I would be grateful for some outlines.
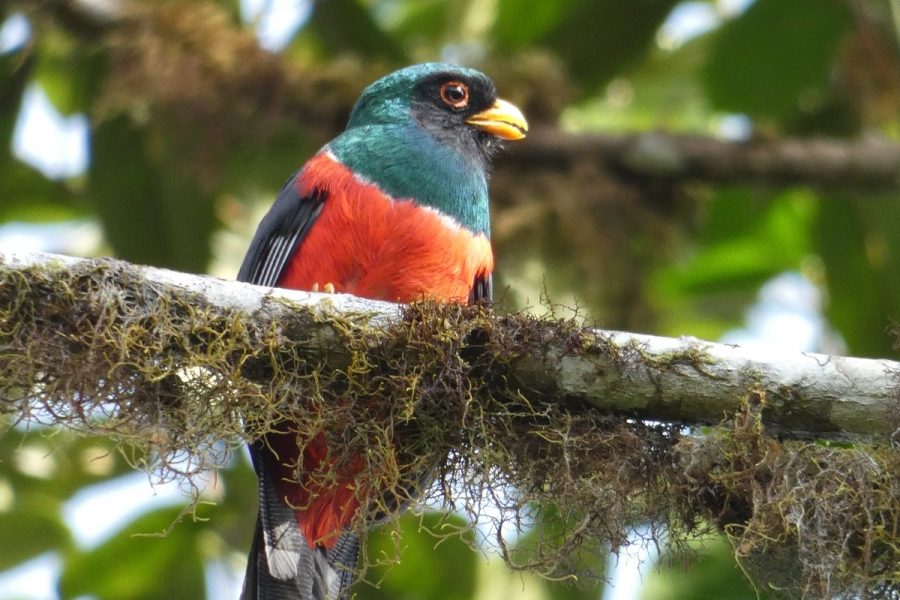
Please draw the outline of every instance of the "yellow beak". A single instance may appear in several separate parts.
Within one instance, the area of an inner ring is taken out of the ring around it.
[[[521,111],[511,103],[502,99],[497,99],[491,107],[470,117],[466,123],[479,128],[497,137],[507,140],[518,140],[524,138],[528,129],[527,121]]]

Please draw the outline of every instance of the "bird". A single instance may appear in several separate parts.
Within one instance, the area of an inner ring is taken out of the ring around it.
[[[450,64],[423,63],[396,70],[366,87],[352,108],[345,130],[323,147],[286,181],[254,235],[236,279],[263,286],[342,293],[401,303],[425,299],[457,303],[490,302],[494,261],[490,238],[488,175],[491,159],[504,142],[525,138],[529,124],[517,106],[498,97],[493,80],[478,70]],[[295,436],[282,435],[276,430],[248,444],[258,482],[259,510],[240,600],[341,600],[349,597],[359,553],[359,538],[350,525],[360,504],[353,497],[353,480],[336,476],[329,484],[303,485],[316,471],[329,468],[324,438],[315,438],[300,448]]]

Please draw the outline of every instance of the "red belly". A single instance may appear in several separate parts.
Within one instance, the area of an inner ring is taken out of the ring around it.
[[[337,291],[374,299],[404,302],[427,298],[466,303],[476,277],[488,275],[493,270],[493,257],[489,241],[484,234],[474,234],[433,210],[423,208],[408,200],[394,200],[387,197],[375,186],[360,181],[344,166],[326,154],[319,154],[309,162],[299,181],[300,196],[304,197],[315,187],[324,188],[328,194],[321,213],[278,282],[279,287],[308,290],[331,283]],[[295,475],[284,463],[296,463],[298,450],[294,435],[269,434],[269,443],[278,455],[280,488],[289,505],[294,506],[298,524],[310,546],[318,544],[331,548],[358,509],[368,486],[357,477],[364,464],[348,465],[344,472],[335,474],[327,487],[308,478],[302,483],[293,482]],[[317,436],[305,446],[301,471],[308,473],[334,468],[323,436]]]
[[[328,456],[328,449],[324,436],[318,434],[305,445],[302,462],[294,473],[298,451],[296,434],[292,433],[269,433],[267,437],[268,444],[276,454],[276,475],[280,490],[288,506],[294,509],[298,525],[310,547],[321,545],[330,550],[338,540],[342,532],[351,522],[369,487],[357,479],[365,466],[362,459],[343,466],[342,471],[334,474],[334,460]],[[295,481],[299,475],[300,482]]]

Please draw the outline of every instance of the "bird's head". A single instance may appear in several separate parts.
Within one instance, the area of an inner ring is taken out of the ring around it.
[[[398,70],[378,80],[365,89],[353,109],[346,129],[326,147],[343,164],[394,198],[407,198],[440,211],[473,231],[488,233],[489,227],[487,169],[492,152],[505,140],[517,140],[526,136],[527,123],[519,108],[497,97],[493,81],[479,71],[449,64],[425,63]]]
[[[528,127],[525,117],[516,106],[498,97],[493,80],[477,70],[441,63],[425,63],[398,70],[376,81],[365,89],[353,109],[347,128],[387,125],[407,126],[412,124],[426,131],[440,143],[452,146],[465,154],[488,158],[501,140],[518,140],[525,137]]]

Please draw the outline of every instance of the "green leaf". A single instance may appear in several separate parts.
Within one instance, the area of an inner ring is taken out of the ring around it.
[[[240,193],[257,193],[260,189],[269,191],[273,201],[281,186],[291,174],[303,165],[319,148],[298,128],[286,127],[261,144],[249,140],[232,149],[224,159],[223,163],[221,184],[223,189]]]
[[[656,31],[668,15],[677,0],[598,0],[591,2],[576,2],[564,18],[560,18],[554,27],[538,38],[539,44],[556,52],[564,61],[575,78],[587,86],[597,86],[636,64],[653,44]]]
[[[65,559],[59,585],[60,596],[64,599],[87,595],[103,600],[147,600],[165,598],[199,599],[205,597],[205,589],[203,563],[197,537],[200,526],[188,518],[172,526],[180,516],[181,508],[166,508],[143,515],[96,549],[80,552],[71,552]],[[166,536],[156,535],[171,528]]]
[[[40,34],[36,77],[37,81],[56,109],[66,116],[82,112],[89,112],[100,87],[101,81],[105,71],[103,58],[95,46],[76,42],[58,30],[48,29]]]
[[[63,183],[51,180],[32,167],[14,158],[10,158],[6,161],[0,160],[0,196],[3,200],[0,204],[0,221],[19,220],[40,221],[66,219],[84,217],[85,211],[78,205],[79,195]]]
[[[393,38],[403,43],[405,47],[412,48],[423,45],[433,45],[436,41],[445,40],[453,24],[451,20],[456,13],[454,9],[457,3],[446,0],[420,0],[416,2],[391,3],[389,10],[382,10],[384,15],[381,21]]]
[[[46,496],[17,489],[13,490],[15,506],[11,510],[0,512],[0,540],[3,540],[3,550],[0,554],[0,572],[48,551],[69,545],[70,540],[69,531],[60,516],[59,503]]]
[[[770,277],[784,270],[800,268],[800,262],[811,249],[810,229],[817,205],[815,196],[802,188],[781,194],[772,201],[760,205],[750,201],[739,189],[721,193],[713,203],[703,231],[700,235],[700,246],[688,262],[672,272],[666,282],[667,291],[691,294],[701,294],[730,288],[753,289]]]
[[[719,192],[709,206],[702,228],[697,234],[696,245],[686,259],[661,269],[654,275],[648,292],[661,316],[661,332],[675,334],[690,331],[695,335],[711,339],[717,338],[728,328],[740,324],[744,310],[753,300],[760,285],[770,278],[786,270],[798,270],[813,248],[812,234],[819,203],[811,191],[801,188],[787,191],[770,200],[763,196],[756,196],[746,189],[736,188]]]
[[[499,51],[516,51],[524,49],[550,33],[562,20],[570,15],[577,4],[574,0],[547,1],[543,0],[500,0],[497,9],[497,17],[493,28],[494,42]]]
[[[382,30],[372,17],[371,13],[356,0],[329,0],[325,2],[316,2],[310,19],[304,31],[316,35],[331,56],[352,52],[371,60],[375,58],[385,59],[394,64],[402,64],[408,62],[408,58],[403,50],[392,37]]]
[[[620,86],[607,93],[589,98],[583,104],[568,107],[563,114],[564,129],[598,131],[607,133],[618,131],[629,133],[662,129],[674,131],[708,132],[710,124],[710,111],[703,87],[699,81],[698,73],[705,60],[709,42],[708,36],[701,36],[672,51],[654,48],[643,61],[622,80]]]
[[[35,62],[33,54],[27,45],[15,51],[0,55],[0,158],[4,159],[10,155],[11,139],[18,116],[24,91],[31,78]]]
[[[471,600],[475,587],[477,554],[470,546],[472,534],[469,530],[460,537],[455,532],[467,528],[466,522],[460,517],[438,513],[427,513],[419,517],[409,514],[401,517],[399,536],[395,538],[396,531],[390,524],[370,535],[367,548],[370,561],[401,559],[399,564],[374,567],[367,576],[368,581],[381,582],[377,588],[365,583],[355,586],[354,590],[360,600],[426,600],[437,598],[444,600]],[[402,551],[399,556],[393,539],[397,540]],[[423,529],[434,531],[442,537],[429,533]]]
[[[732,547],[724,538],[718,537],[703,544],[696,559],[687,569],[681,561],[652,570],[647,576],[640,596],[641,600],[684,600],[720,598],[727,598],[731,600],[764,600],[771,597],[762,589],[755,591],[734,561]]]
[[[716,36],[705,73],[707,92],[714,106],[724,110],[785,119],[799,112],[804,104],[814,103],[826,93],[833,61],[841,40],[851,24],[848,4],[835,0],[756,0],[741,16],[726,24]]]
[[[161,208],[161,180],[154,171],[143,150],[144,142],[140,131],[123,117],[101,123],[94,131],[92,137],[92,161],[89,177],[89,194],[103,225],[106,238],[121,258],[145,264],[167,264],[175,260],[169,249],[170,242]]]
[[[850,354],[856,356],[886,357],[895,355],[887,328],[891,322],[900,320],[900,202],[896,197],[882,198],[856,198],[835,194],[823,202],[816,230],[815,247],[825,265],[828,296],[826,315],[830,322],[841,334],[847,343]]]
[[[138,129],[124,116],[104,122],[95,129],[92,139],[92,161],[89,178],[89,194],[104,227],[104,233],[119,257],[134,262],[197,272],[204,272],[210,255],[209,241],[216,223],[211,197],[190,180],[183,163],[179,164],[177,154],[170,154],[166,139],[160,133],[150,142],[148,129]]]
[[[69,187],[49,179],[37,170],[14,157],[11,150],[13,133],[19,117],[24,90],[33,78],[35,61],[32,49],[26,45],[18,50],[0,55],[0,199],[0,222],[17,219],[40,220],[72,217],[82,213],[74,208],[76,196]]]

